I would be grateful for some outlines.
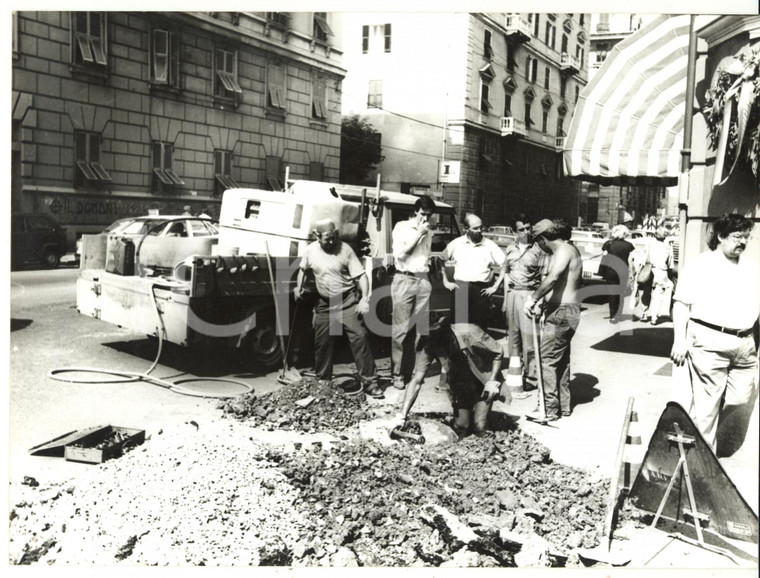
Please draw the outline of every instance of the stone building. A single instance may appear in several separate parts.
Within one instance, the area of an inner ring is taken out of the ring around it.
[[[66,227],[70,245],[81,233],[98,232],[118,218],[146,214],[152,209],[164,214],[178,214],[189,204],[194,215],[205,209],[216,215],[223,190],[233,186],[281,190],[288,167],[290,177],[337,181],[339,173],[341,86],[345,71],[341,66],[340,14],[313,12],[22,12],[13,13],[12,98],[12,211],[47,212]]]
[[[343,61],[348,73],[343,84],[343,115],[361,114],[381,133],[384,159],[378,167],[383,188],[405,192],[429,191],[457,207],[462,217],[467,211],[483,215],[486,224],[502,223],[518,212],[527,212],[535,219],[545,216],[559,216],[575,222],[578,215],[580,182],[564,178],[561,159],[562,141],[580,92],[586,83],[588,16],[581,14],[450,13],[398,14],[347,13],[343,15]]]

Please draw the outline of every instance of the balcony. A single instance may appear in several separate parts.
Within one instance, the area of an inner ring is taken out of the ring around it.
[[[530,25],[518,14],[505,14],[504,26],[506,30],[506,34],[507,40],[522,43],[529,41],[532,34]]]
[[[563,151],[565,141],[565,137],[563,136],[561,137],[555,137],[555,149],[559,151]]]
[[[501,117],[501,136],[514,136],[520,138],[526,136],[526,127],[524,121],[519,120],[514,117]]]
[[[580,60],[576,57],[569,54],[565,52],[563,52],[560,57],[560,71],[564,73],[574,74],[580,71],[581,67]]]

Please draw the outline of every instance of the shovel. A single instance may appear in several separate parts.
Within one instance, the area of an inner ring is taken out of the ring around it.
[[[539,416],[526,414],[526,418],[542,425],[549,425],[546,415],[545,401],[544,396],[544,386],[543,379],[542,362],[539,343],[538,330],[538,322],[534,315],[532,318],[531,316],[533,335],[532,335],[536,361],[537,371],[538,390]]]
[[[288,348],[286,348],[281,326],[281,314],[276,293],[276,286],[274,278],[272,260],[267,239],[264,240],[270,280],[275,310],[276,324],[276,330],[280,343],[280,348],[282,355],[283,368],[277,380],[281,384],[286,385],[302,378],[294,369],[290,369],[287,362]],[[295,313],[294,311],[293,322],[291,325],[291,334],[293,325],[295,321]],[[289,346],[292,335],[290,335],[288,345]]]

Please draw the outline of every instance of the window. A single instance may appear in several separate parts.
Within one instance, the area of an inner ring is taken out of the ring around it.
[[[568,51],[568,36],[565,34],[562,35],[561,44],[561,53],[567,53]]]
[[[324,167],[323,163],[319,162],[310,162],[309,171],[309,179],[313,181],[324,181]]]
[[[279,157],[271,156],[267,156],[265,169],[267,182],[271,190],[276,191],[284,190],[281,178],[282,172],[282,159]]]
[[[549,90],[550,84],[550,79],[551,71],[549,67],[545,67],[544,84],[544,88],[545,90]]]
[[[237,81],[237,53],[221,49],[216,49],[214,63],[215,76],[214,83],[214,96],[227,99],[236,99],[242,94],[242,90]]]
[[[555,47],[556,35],[556,28],[555,24],[551,22],[546,22],[545,39],[545,44],[552,49],[556,48]]]
[[[290,21],[290,14],[286,12],[266,12],[267,24],[270,26],[282,29],[288,29]]]
[[[542,133],[545,134],[548,132],[548,125],[549,111],[545,109],[544,108],[542,115]]]
[[[511,109],[511,94],[507,93],[505,93],[504,115],[502,116],[506,117],[510,117],[512,116]]]
[[[382,102],[382,80],[370,80],[368,88],[368,97],[367,106],[370,108],[381,108],[383,103]]]
[[[71,12],[72,53],[72,64],[85,68],[97,69],[105,71],[107,67],[107,41],[106,14],[102,12]]]
[[[392,42],[392,27],[390,23],[376,25],[362,25],[362,53],[365,54],[372,52],[382,52],[387,53],[391,52]]]
[[[81,131],[75,131],[74,137],[75,145],[75,166],[74,187],[95,187],[112,180],[109,174],[100,163],[100,135],[96,133]]]
[[[535,83],[537,79],[537,71],[538,61],[534,58],[528,55],[526,62],[526,80],[531,83]]]
[[[326,120],[327,114],[326,80],[323,78],[314,78],[312,84],[312,118],[323,120]]]
[[[531,109],[532,101],[526,100],[524,107],[524,116],[525,124],[526,128],[530,128],[532,124],[531,115]]]
[[[281,65],[269,64],[267,71],[267,107],[285,111],[287,98],[286,95],[286,83],[285,68]]]
[[[575,86],[575,97],[574,102],[577,103],[579,99],[580,86]]]
[[[581,66],[583,66],[585,55],[585,50],[583,45],[579,44],[576,47],[576,56]]]
[[[172,161],[173,145],[170,143],[155,141],[151,145],[152,153],[152,182],[151,191],[158,193],[163,193],[175,186],[185,184],[173,169]]]
[[[584,26],[585,16],[584,14],[580,14],[579,17],[579,22],[580,26]]]
[[[322,42],[327,43],[328,37],[334,35],[327,22],[327,12],[313,12],[313,38]]]
[[[150,60],[150,81],[156,85],[161,85],[179,88],[179,40],[176,34],[165,29],[158,28],[154,28],[151,33]]]
[[[560,96],[563,100],[566,96],[567,80],[563,75],[560,80]]]
[[[488,84],[481,81],[480,90],[480,110],[483,112],[488,113],[492,106],[489,100],[489,96],[490,88]]]
[[[540,21],[538,13],[534,13],[529,16],[529,22],[533,21],[532,22],[533,28],[533,36],[538,38],[540,34]]]
[[[492,41],[492,34],[490,30],[486,29],[484,36],[484,44],[483,48],[484,54],[485,59],[490,60],[493,58],[493,51],[491,43]]]
[[[557,137],[561,137],[565,136],[564,129],[564,125],[565,117],[563,116],[559,116],[557,122],[557,131],[556,135]]]
[[[235,188],[240,188],[231,176],[232,152],[225,150],[216,150],[214,153],[214,173],[215,177],[214,188],[214,194],[218,196],[222,194],[226,189]]]

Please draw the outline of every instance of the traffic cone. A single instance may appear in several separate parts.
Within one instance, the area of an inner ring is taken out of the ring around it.
[[[645,448],[643,448],[637,412],[632,410],[627,431],[626,442],[624,449],[624,462],[622,472],[622,488],[627,491],[632,487],[639,470],[643,462]]]
[[[521,360],[519,356],[511,356],[506,374],[505,383],[507,391],[509,392],[513,399],[518,399],[527,397],[529,393],[525,392],[523,385],[522,366]]]

